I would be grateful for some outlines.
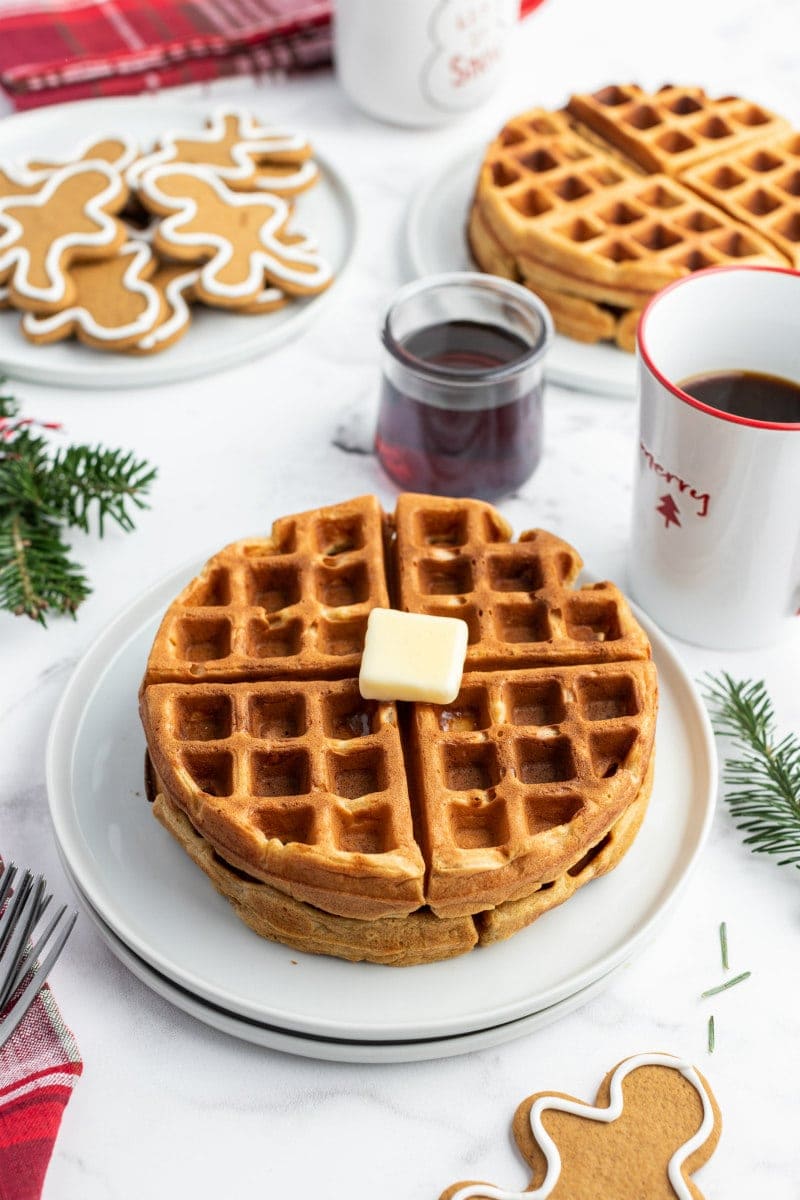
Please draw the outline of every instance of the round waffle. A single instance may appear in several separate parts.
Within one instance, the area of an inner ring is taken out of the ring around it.
[[[156,637],[139,698],[160,817],[247,921],[266,936],[320,952],[399,964],[463,953],[477,943],[508,936],[622,857],[643,814],[651,779],[658,686],[648,641],[614,584],[574,585],[582,560],[571,546],[545,531],[533,530],[514,542],[504,519],[485,502],[403,495],[392,518],[383,514],[373,496],[279,520],[268,538],[236,543],[216,556],[169,607]],[[364,701],[356,681],[369,609],[392,604],[407,611],[461,617],[469,628],[467,666],[459,695],[450,706]]]
[[[632,350],[636,316],[652,294],[672,281],[698,269],[729,264],[798,264],[800,237],[797,176],[798,138],[784,118],[738,97],[710,98],[701,88],[666,86],[651,94],[634,85],[611,85],[591,94],[574,94],[563,111],[534,109],[510,119],[487,150],[479,174],[467,231],[473,257],[482,269],[522,282],[551,305],[556,326],[562,333],[583,341],[614,340]]]

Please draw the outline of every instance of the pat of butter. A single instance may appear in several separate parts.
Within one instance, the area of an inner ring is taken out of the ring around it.
[[[427,701],[440,704],[451,703],[459,692],[468,642],[468,625],[460,619],[409,613],[393,610],[374,608],[369,616],[359,679],[360,692],[364,698],[382,700]]]

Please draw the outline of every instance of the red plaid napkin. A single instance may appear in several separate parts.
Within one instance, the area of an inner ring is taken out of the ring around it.
[[[0,12],[0,83],[17,109],[101,95],[129,94],[238,74],[281,72],[329,63],[331,55],[330,0],[88,0],[20,0]]]
[[[330,24],[333,0],[71,0],[12,0],[11,7],[0,10],[0,84],[18,109],[95,96],[129,94],[239,74],[265,74],[313,68],[330,62],[332,46]],[[531,13],[543,0],[521,0],[521,15]]]
[[[0,1052],[0,1200],[39,1200],[51,1154],[64,1110],[83,1065],[74,1037],[64,1023],[49,988],[45,985],[17,1029]]]

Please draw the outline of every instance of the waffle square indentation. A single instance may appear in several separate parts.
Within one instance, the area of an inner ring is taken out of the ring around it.
[[[526,726],[556,726],[566,718],[563,690],[559,682],[553,679],[531,682],[513,682],[505,685],[503,694],[508,718],[512,724]]]
[[[220,797],[230,796],[233,791],[233,757],[229,751],[204,752],[198,751],[185,751],[182,757],[183,764],[198,789],[206,795]]]
[[[323,718],[325,735],[330,738],[340,740],[351,740],[371,735],[379,731],[379,707],[377,702],[363,699],[360,694],[349,694],[342,695],[330,695],[323,700]]]
[[[175,649],[176,656],[190,662],[200,663],[224,659],[231,653],[231,629],[229,621],[221,619],[189,617],[178,623],[176,632]]]
[[[651,208],[668,209],[682,205],[686,201],[663,183],[649,185],[637,194],[637,198],[645,205]]]
[[[650,129],[662,123],[662,119],[657,110],[650,105],[637,105],[628,114],[625,118],[626,122],[635,128],[642,131]]]
[[[304,795],[310,793],[310,767],[308,753],[304,750],[276,750],[252,752],[250,760],[251,784],[251,793],[254,797],[262,798]]]
[[[676,130],[669,130],[659,136],[656,142],[659,148],[670,154],[679,154],[687,151],[694,147],[695,143],[693,139],[683,132]]]
[[[579,176],[573,175],[569,175],[552,188],[560,198],[567,202],[571,202],[581,198],[589,194],[591,189]]]
[[[699,209],[690,212],[676,219],[676,223],[688,230],[695,232],[706,232],[721,228],[721,221],[705,210]]]
[[[500,640],[512,643],[536,643],[547,641],[550,636],[550,628],[547,604],[542,600],[537,600],[530,603],[501,606],[496,608],[495,621],[497,635]]]
[[[327,758],[330,791],[347,800],[354,800],[363,796],[384,791],[387,785],[385,756],[382,748],[375,746],[350,751],[344,754],[331,751]]]
[[[713,115],[693,126],[694,130],[701,136],[710,140],[718,140],[725,137],[729,137],[733,135],[733,130],[723,118],[718,115]]]
[[[228,696],[200,695],[184,695],[176,698],[173,711],[176,738],[183,741],[211,741],[224,739],[230,736],[232,727],[232,714],[231,701]]]
[[[486,690],[480,687],[463,688],[451,704],[438,708],[437,713],[440,727],[444,732],[461,733],[468,733],[488,728],[491,724],[491,715]]]
[[[628,243],[620,241],[614,241],[597,248],[597,252],[604,257],[616,263],[620,263],[635,260],[641,257],[640,253],[637,251]]]
[[[514,553],[513,555],[493,555],[488,558],[488,571],[490,585],[493,591],[508,592],[533,592],[538,590],[545,584],[541,561],[538,556],[522,557]]]
[[[230,575],[226,568],[218,567],[211,570],[205,575],[195,580],[186,597],[186,605],[201,607],[211,607],[228,605],[231,601]]]
[[[362,603],[368,599],[370,588],[367,565],[362,562],[356,562],[340,568],[320,567],[315,574],[315,585],[318,598],[322,604],[328,607],[346,607]]]
[[[634,206],[625,201],[618,201],[599,214],[603,220],[612,225],[624,226],[639,220],[644,214],[644,210]]]
[[[507,202],[523,216],[529,218],[535,217],[549,211],[553,208],[553,203],[541,190],[534,188],[529,188],[525,191],[516,193],[506,198]]]
[[[610,85],[595,92],[592,97],[597,103],[607,107],[617,107],[628,102],[630,98],[630,93],[615,85]]]
[[[667,106],[670,111],[677,115],[682,116],[691,114],[699,111],[703,108],[699,101],[690,95],[686,94],[682,94],[671,101]]]
[[[416,533],[418,541],[425,545],[448,546],[456,547],[466,544],[468,536],[467,512],[463,510],[457,511],[432,511],[418,513],[416,525]]]
[[[478,805],[453,804],[450,808],[451,826],[454,843],[459,849],[485,849],[502,846],[507,843],[509,836],[508,818],[505,804],[501,799]]]
[[[314,809],[310,806],[275,807],[270,805],[260,807],[254,811],[251,818],[256,827],[260,829],[268,839],[274,839],[284,843],[314,844]]]
[[[299,737],[305,733],[307,726],[305,697],[301,695],[276,697],[272,696],[254,695],[249,699],[248,728],[253,738],[264,740],[287,739]]]
[[[774,181],[776,186],[789,195],[796,197],[800,196],[800,171],[796,170],[778,180]]]
[[[774,229],[780,234],[788,240],[792,242],[800,242],[800,213],[796,212],[789,214],[775,224]]]
[[[569,739],[564,737],[541,737],[537,738],[519,738],[516,742],[514,748],[517,776],[523,784],[545,784],[568,781],[575,778],[576,772],[572,748]]]
[[[647,249],[653,251],[660,251],[680,243],[684,238],[676,231],[663,224],[658,223],[645,228],[642,232],[634,235],[636,241]]]
[[[326,557],[337,557],[342,554],[363,548],[365,543],[364,524],[363,519],[359,514],[351,517],[324,519],[317,524],[317,543],[320,553]]]
[[[504,188],[509,186],[518,181],[521,177],[520,172],[512,168],[503,161],[498,161],[492,164],[492,177],[494,185],[499,188]]]
[[[340,850],[351,853],[364,854],[382,854],[392,849],[394,842],[391,832],[390,814],[386,806],[373,809],[360,809],[354,812],[338,809],[333,814],[333,835],[335,843]]]
[[[588,596],[574,596],[567,601],[565,616],[568,635],[575,640],[587,642],[596,641],[604,642],[618,640],[621,636],[617,607],[614,601]]]
[[[276,612],[299,602],[301,590],[299,568],[295,565],[266,562],[261,564],[253,564],[249,573],[248,586],[248,599],[252,605],[263,608],[268,612]]]
[[[445,786],[450,791],[486,791],[497,784],[500,779],[500,770],[495,746],[489,743],[472,743],[464,742],[445,744],[442,749]]]
[[[603,227],[595,221],[590,221],[583,217],[579,217],[558,228],[557,233],[568,240],[580,245],[589,241],[603,233]]]
[[[537,148],[528,154],[517,159],[521,165],[533,173],[546,173],[551,171],[559,165],[558,160],[547,148]]]
[[[599,730],[590,735],[590,751],[593,767],[597,776],[601,778],[613,777],[626,760],[637,739],[637,730],[628,728],[618,729]]]
[[[366,631],[366,617],[359,617],[346,620],[320,620],[317,633],[319,649],[323,654],[338,657],[342,657],[362,653]]]
[[[748,105],[745,107],[735,111],[730,114],[732,119],[738,123],[748,127],[758,126],[769,123],[771,119],[768,113],[756,105]]]
[[[780,157],[768,150],[761,149],[757,151],[744,161],[750,169],[759,173],[765,173],[770,172],[784,165],[783,161]]]
[[[728,230],[716,235],[710,240],[710,244],[727,256],[731,258],[749,257],[758,253],[759,247],[752,238],[737,230]]]
[[[262,659],[292,657],[298,654],[300,649],[303,624],[298,620],[277,623],[273,625],[257,620],[250,623],[247,636],[247,652],[251,658]]]
[[[562,794],[550,795],[534,795],[526,798],[525,813],[529,834],[536,835],[548,829],[569,824],[583,808],[583,802],[579,796],[566,792]]]
[[[517,126],[509,125],[504,128],[501,132],[498,140],[503,147],[509,147],[520,143],[526,140],[526,133]]]
[[[423,612],[428,615],[448,617],[464,621],[468,628],[468,645],[473,645],[481,641],[481,623],[478,608],[474,605],[455,599],[448,602],[434,603],[428,601],[422,604]]]
[[[629,676],[604,674],[581,678],[577,684],[577,692],[580,709],[586,720],[593,721],[601,721],[636,715],[639,710],[636,688],[634,682]]]
[[[420,592],[424,594],[443,595],[460,595],[470,593],[473,589],[472,567],[466,558],[453,558],[446,560],[426,560],[419,563],[418,574]]]

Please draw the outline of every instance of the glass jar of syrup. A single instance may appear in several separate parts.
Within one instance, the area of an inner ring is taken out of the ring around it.
[[[536,296],[517,284],[493,276],[464,272],[423,278],[400,290],[389,310],[383,330],[384,358],[383,381],[376,436],[376,451],[385,470],[401,488],[434,494],[494,499],[517,488],[532,474],[540,459],[542,434],[542,361],[554,333],[548,308]]]

